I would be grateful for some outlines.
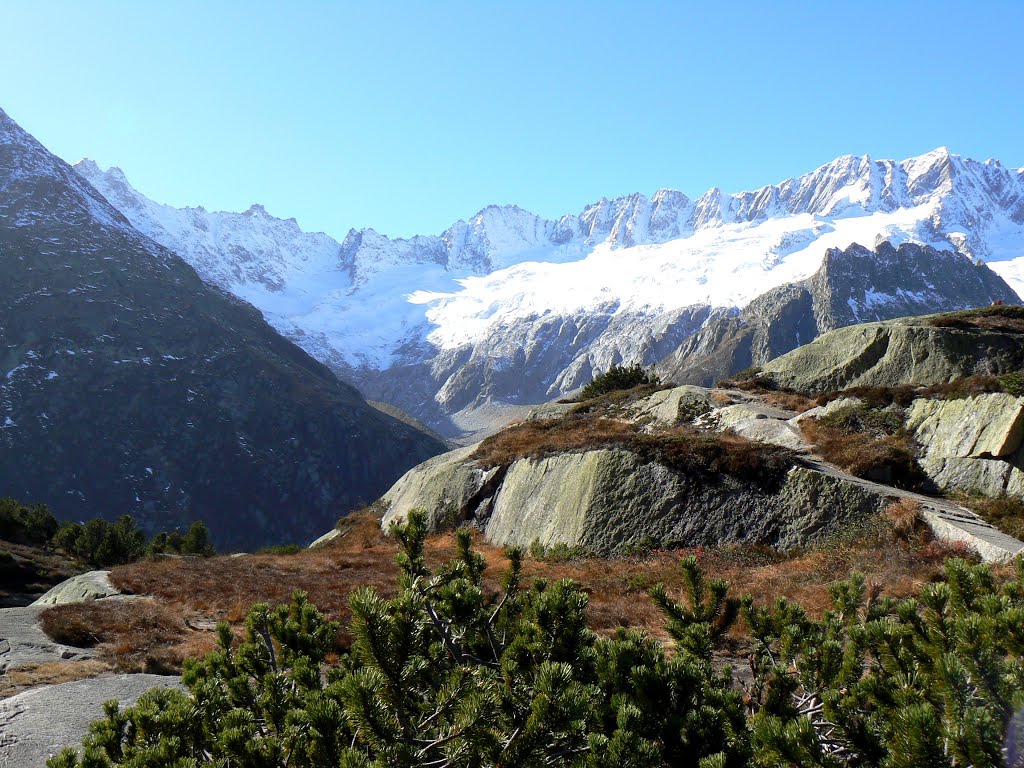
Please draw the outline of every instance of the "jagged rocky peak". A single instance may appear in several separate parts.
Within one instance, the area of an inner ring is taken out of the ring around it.
[[[1021,300],[1011,287],[987,266],[959,253],[908,242],[895,245],[884,241],[873,249],[858,244],[827,250],[818,271],[804,280],[779,286],[759,296],[737,315],[727,314],[714,317],[659,364],[664,376],[678,382],[708,385],[751,366],[757,366],[813,340],[822,333],[859,323],[984,306],[997,302],[1014,305]]]
[[[453,412],[505,397],[520,403],[559,394],[613,359],[655,362],[681,344],[709,317],[739,322],[740,311],[749,306],[778,328],[752,349],[778,348],[781,339],[813,334],[846,311],[849,320],[910,301],[911,293],[936,298],[911,278],[903,287],[876,271],[857,276],[837,309],[824,311],[820,300],[808,325],[797,308],[813,305],[805,289],[786,289],[806,297],[773,313],[771,301],[750,302],[778,287],[800,283],[814,276],[828,250],[858,244],[870,249],[885,243],[918,243],[983,258],[1016,286],[1024,286],[1024,176],[1021,171],[939,152],[899,161],[854,154],[839,157],[810,172],[751,191],[731,194],[715,187],[695,199],[671,189],[598,200],[581,211],[550,220],[514,206],[490,206],[436,234],[393,239],[372,230],[351,229],[340,244],[324,235],[307,235],[269,215],[208,214],[159,206],[133,191],[134,201],[121,202],[100,177],[94,182],[139,229],[186,258],[207,279],[259,306],[274,326],[376,398],[413,411],[442,431]],[[733,337],[717,326],[717,334],[700,338],[701,348]]]
[[[18,226],[25,226],[45,220],[58,221],[71,224],[94,220],[107,225],[128,228],[128,222],[121,212],[112,206],[65,163],[52,155],[33,137],[22,129],[4,111],[0,109],[0,194],[0,214],[11,219]]]

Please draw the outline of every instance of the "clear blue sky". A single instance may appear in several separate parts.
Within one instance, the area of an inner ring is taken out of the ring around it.
[[[206,2],[5,0],[0,12],[5,41],[0,48],[0,106],[65,160],[91,157],[104,166],[119,165],[139,189],[158,201],[239,211],[258,201],[272,213],[341,237],[349,227],[371,226],[392,236],[436,232],[490,203],[513,203],[550,217],[573,211],[600,197],[674,186],[695,197],[714,184],[730,192],[781,180],[848,153],[901,158],[946,145],[959,154],[1024,166],[1024,79],[1020,48],[1024,35],[1024,2],[670,2],[660,3],[480,2]]]

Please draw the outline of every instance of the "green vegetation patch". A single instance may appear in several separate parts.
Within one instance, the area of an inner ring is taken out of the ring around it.
[[[651,371],[644,368],[635,362],[630,366],[614,365],[607,371],[597,376],[582,389],[578,399],[583,401],[618,390],[628,390],[641,385],[654,386],[660,384],[660,378]]]
[[[60,549],[93,567],[102,568],[128,563],[148,555],[165,554],[199,555],[204,556],[216,554],[208,529],[202,521],[195,521],[184,535],[178,531],[160,532],[149,540],[130,515],[124,515],[112,523],[98,517],[83,523],[71,522],[59,523],[45,504],[25,505],[11,498],[0,498],[0,539],[19,544]]]

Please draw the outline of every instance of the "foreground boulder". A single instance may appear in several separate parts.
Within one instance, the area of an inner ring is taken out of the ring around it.
[[[653,462],[647,462],[628,450],[600,450],[538,459],[524,459],[511,464],[491,505],[479,509],[487,538],[498,545],[566,545],[602,555],[648,546],[691,546],[757,542],[787,550],[823,538],[882,509],[888,500],[841,480],[800,468],[792,468],[778,488],[763,488],[726,476],[713,483]]]
[[[147,674],[123,674],[115,676],[76,681],[33,689],[0,702],[0,766],[14,768],[45,768],[47,759],[69,745],[80,744],[87,733],[90,724],[104,716],[103,703],[112,700],[118,700],[123,708],[133,704],[145,692],[153,688],[181,688],[180,678]]]
[[[531,419],[480,444],[440,455],[407,472],[383,497],[384,527],[405,519],[411,510],[424,509],[431,531],[467,522],[480,526],[490,542],[500,545],[560,545],[606,555],[648,546],[690,546],[753,542],[789,549],[824,538],[881,510],[890,501],[886,494],[801,466],[789,446],[769,445],[714,431],[723,428],[717,414],[738,414],[715,406],[710,391],[693,386],[656,391],[634,400],[615,399],[601,407],[582,404],[576,412],[563,408]],[[798,442],[795,429],[752,408],[726,424],[753,422],[786,435],[791,444]],[[695,420],[708,424],[706,431],[690,426]]]
[[[932,385],[980,374],[1002,374],[1022,370],[1024,364],[1024,309],[1017,307],[995,307],[992,322],[985,322],[985,311],[963,314],[962,322],[951,316],[926,316],[863,324],[828,332],[814,341],[766,363],[761,373],[781,386],[802,392],[830,392],[857,386],[897,386],[909,384]]]
[[[1024,399],[1003,393],[991,393],[968,398],[949,400],[916,399],[907,411],[907,428],[921,447],[920,466],[942,490],[979,494],[992,497],[1008,494],[1017,495],[1024,494]]]
[[[121,594],[119,590],[109,581],[109,571],[103,570],[89,572],[75,576],[57,585],[33,602],[32,606],[49,606],[99,599]]]

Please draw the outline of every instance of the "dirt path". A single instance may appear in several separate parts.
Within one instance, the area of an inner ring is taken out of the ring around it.
[[[899,499],[908,499],[920,505],[922,518],[939,539],[950,541],[961,541],[973,547],[984,560],[1000,562],[1008,560],[1024,549],[1024,542],[1004,533],[982,519],[974,513],[950,500],[904,490],[856,477],[814,456],[807,456],[804,461],[807,467],[827,475],[840,478],[873,492]]]

